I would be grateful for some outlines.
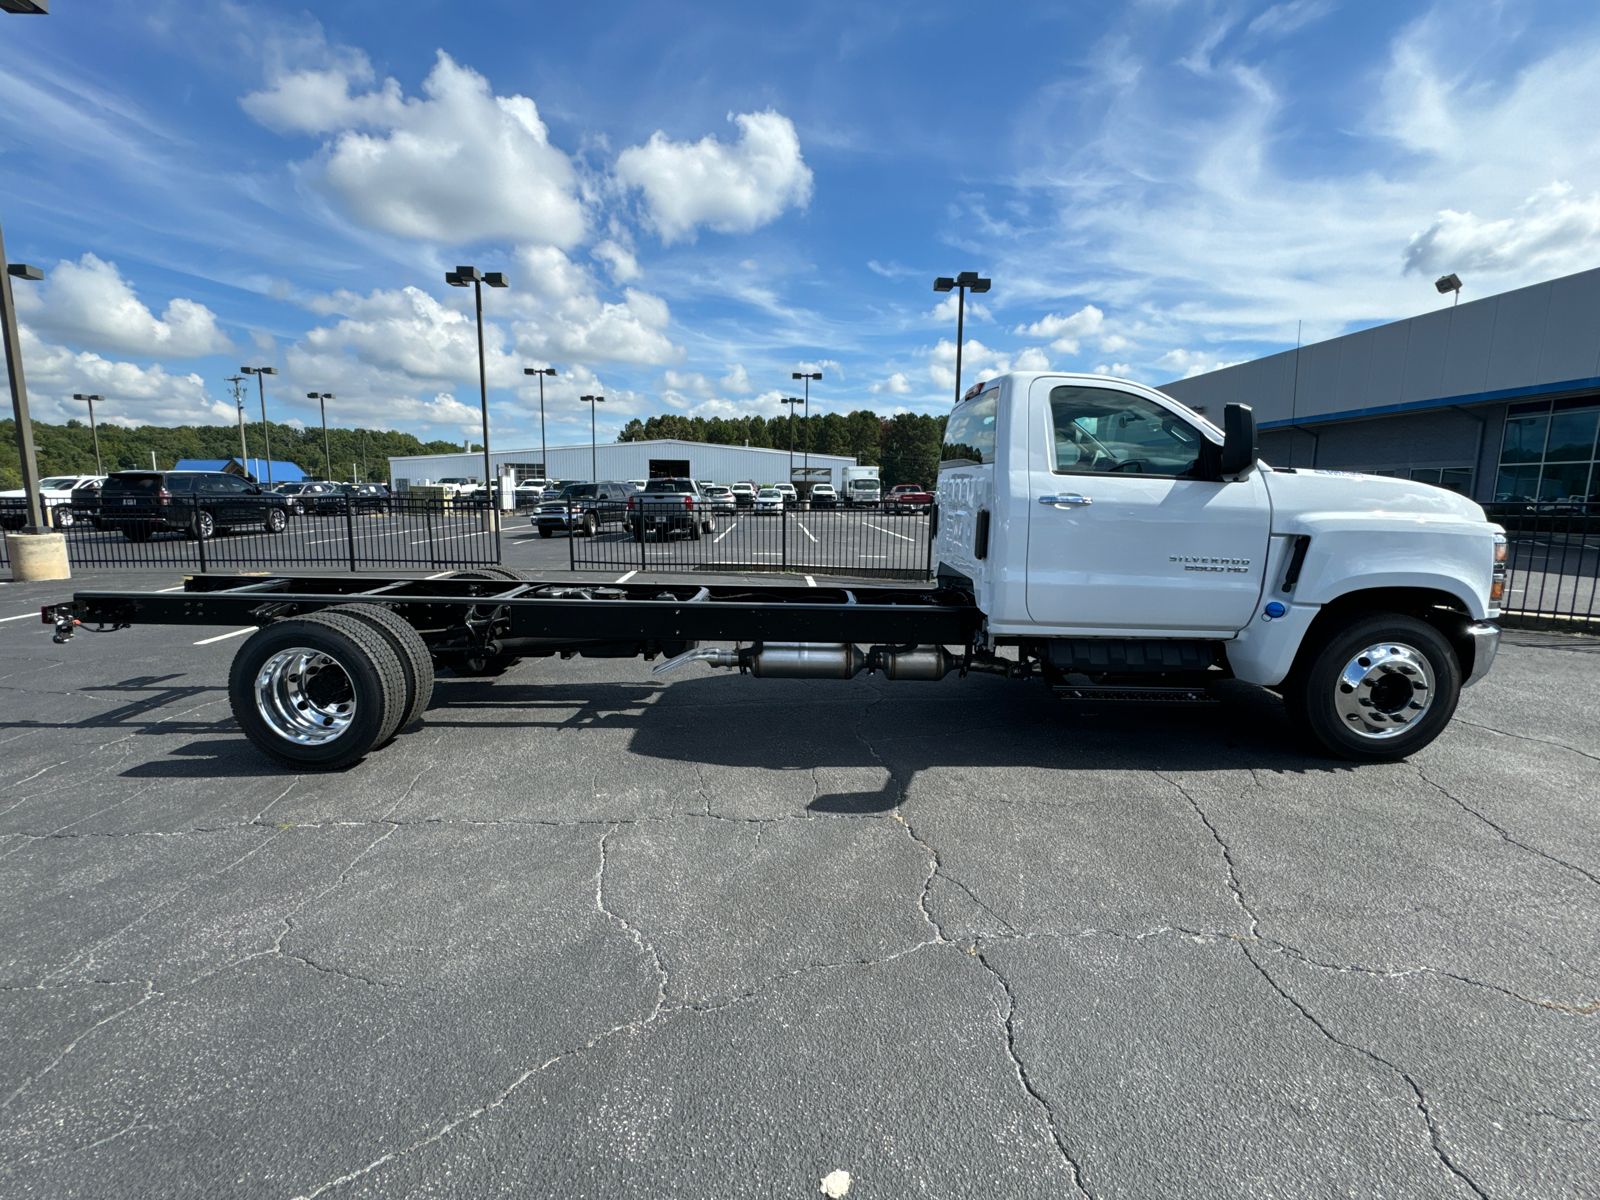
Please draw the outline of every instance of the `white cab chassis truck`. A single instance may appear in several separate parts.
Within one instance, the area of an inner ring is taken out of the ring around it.
[[[1223,431],[1158,391],[1102,376],[1016,373],[974,386],[950,415],[937,493],[934,585],[918,587],[659,584],[648,580],[608,586],[532,579],[503,566],[474,567],[443,578],[192,576],[181,593],[90,591],[42,610],[60,643],[86,622],[108,631],[142,623],[259,626],[237,651],[230,677],[230,703],[244,733],[261,750],[296,770],[345,767],[423,716],[437,669],[495,677],[523,657],[662,657],[657,674],[696,661],[761,677],[849,679],[864,670],[909,682],[988,673],[1085,701],[1206,701],[1211,685],[1231,677],[1277,691],[1305,739],[1331,755],[1358,761],[1396,760],[1430,743],[1451,719],[1461,691],[1490,670],[1498,645],[1506,540],[1475,503],[1433,485],[1341,472],[1275,469],[1257,459],[1254,417],[1245,405],[1226,406]]]
[[[881,501],[881,484],[878,466],[858,466],[846,466],[842,470],[842,485],[845,502],[849,507],[876,507]]]

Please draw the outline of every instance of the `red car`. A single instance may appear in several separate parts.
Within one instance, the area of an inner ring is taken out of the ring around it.
[[[915,484],[900,484],[891,489],[884,501],[885,510],[892,513],[908,513],[928,512],[934,501],[934,496]]]

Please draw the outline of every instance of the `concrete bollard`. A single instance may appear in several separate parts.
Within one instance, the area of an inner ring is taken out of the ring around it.
[[[5,535],[13,582],[25,582],[67,579],[71,577],[65,537],[59,533],[25,533],[8,531]]]

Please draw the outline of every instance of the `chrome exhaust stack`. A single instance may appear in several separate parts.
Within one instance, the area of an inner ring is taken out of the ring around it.
[[[759,678],[851,679],[865,669],[882,672],[889,680],[936,681],[961,665],[961,658],[948,654],[942,646],[875,647],[866,654],[853,644],[765,642],[742,650],[705,648],[687,651],[653,668],[653,675],[660,675],[691,662],[700,661],[717,668],[738,668]]]

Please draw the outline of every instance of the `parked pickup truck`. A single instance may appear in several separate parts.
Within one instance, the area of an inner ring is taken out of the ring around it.
[[[542,499],[530,521],[542,538],[552,537],[556,531],[564,531],[576,536],[595,536],[604,527],[621,524],[627,517],[626,499],[633,494],[629,483],[613,481],[603,481],[596,483],[570,483],[561,488],[559,493],[548,499]]]
[[[937,491],[936,582],[926,587],[665,584],[644,580],[604,586],[528,578],[504,567],[481,568],[446,578],[193,575],[182,592],[91,590],[42,611],[63,643],[80,623],[260,626],[238,649],[228,683],[233,713],[256,747],[297,770],[347,766],[421,715],[431,695],[434,664],[468,675],[499,675],[523,656],[666,657],[657,674],[697,661],[762,678],[849,679],[866,670],[898,682],[984,674],[1034,686],[1075,701],[1206,702],[1214,683],[1233,678],[1274,690],[1309,744],[1354,761],[1394,761],[1427,746],[1450,721],[1462,689],[1485,676],[1495,659],[1507,540],[1474,502],[1421,482],[1329,471],[1276,469],[1257,459],[1254,416],[1246,405],[1226,405],[1223,430],[1161,393],[1132,382],[1087,375],[1017,372],[976,386],[950,414]],[[670,506],[699,530],[690,481],[654,481],[642,500]]]
[[[697,541],[705,533],[715,532],[715,508],[703,493],[697,481],[683,478],[656,478],[648,481],[643,491],[630,494],[627,503],[629,526],[636,540],[643,541],[653,534],[662,541],[672,532],[681,530]]]
[[[927,512],[934,503],[934,495],[926,491],[917,484],[900,484],[892,488],[883,503],[886,511],[893,513],[910,513]]]

